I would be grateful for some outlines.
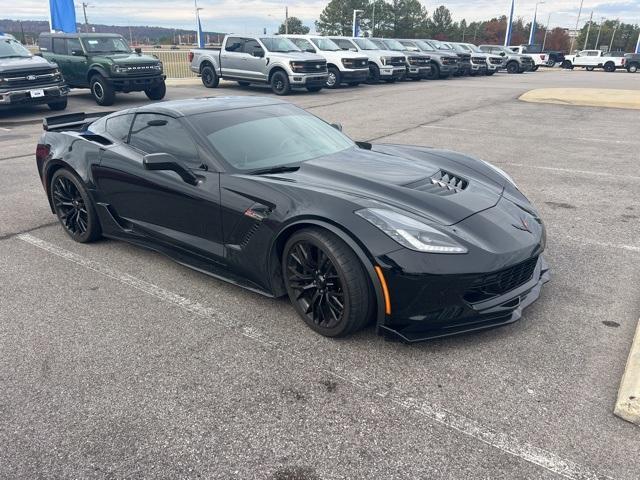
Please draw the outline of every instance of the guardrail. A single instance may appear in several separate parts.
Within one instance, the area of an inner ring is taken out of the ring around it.
[[[169,50],[153,49],[151,50],[143,50],[144,54],[155,56],[157,58],[163,63],[164,72],[168,78],[185,78],[196,77],[197,75],[190,71],[188,57],[188,50]]]

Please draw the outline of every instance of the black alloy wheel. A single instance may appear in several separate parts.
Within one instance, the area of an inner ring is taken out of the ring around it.
[[[160,100],[164,98],[166,94],[166,85],[164,81],[152,87],[145,90],[146,96],[151,100]]]
[[[370,305],[372,296],[367,278],[361,263],[353,251],[338,237],[324,230],[309,229],[298,232],[291,237],[285,246],[283,254],[283,266],[285,285],[290,299],[297,312],[313,330],[325,336],[334,337],[344,336],[363,328],[369,320],[371,310]]]
[[[273,92],[277,95],[287,95],[290,93],[291,89],[290,83],[287,74],[283,71],[278,70],[272,75],[271,82],[271,88]]]
[[[376,84],[380,82],[380,71],[379,67],[375,64],[370,62],[369,67],[369,75],[367,79],[367,83],[372,84]]]
[[[74,240],[83,243],[93,241],[101,235],[101,229],[95,211],[87,192],[80,182],[68,170],[60,169],[54,175],[51,182],[51,197],[55,212],[66,233]]]
[[[519,72],[520,68],[518,62],[514,61],[507,63],[507,72],[510,74],[514,74]]]
[[[440,71],[439,67],[437,63],[433,62],[432,64],[431,62],[431,68],[426,78],[431,80],[435,80],[440,78]]]
[[[204,86],[208,88],[216,88],[219,84],[219,78],[214,68],[211,64],[207,63],[202,66],[201,71],[201,79]]]
[[[616,67],[614,63],[612,62],[607,62],[604,66],[604,68],[605,72],[610,72],[608,73],[614,72],[616,71]]]

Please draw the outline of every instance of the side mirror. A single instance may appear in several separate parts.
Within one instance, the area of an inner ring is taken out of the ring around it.
[[[332,123],[331,126],[337,130],[341,132],[342,132],[343,129],[342,124],[335,122],[337,123]]]
[[[191,185],[196,185],[200,182],[195,174],[194,174],[178,160],[173,155],[166,153],[147,154],[143,158],[143,165],[145,169],[153,171],[173,171],[179,175],[182,179],[182,180]]]
[[[501,54],[500,55],[504,57],[505,55],[506,57],[506,53],[503,51],[499,53]]]
[[[134,50],[136,54],[140,55],[142,52],[142,51],[141,47],[136,47]]]
[[[350,50],[348,51],[354,52],[358,52],[357,48],[353,47],[352,47],[348,49]]]
[[[264,50],[260,48],[253,49],[252,56],[259,58],[265,57],[264,56]]]
[[[84,52],[81,50],[72,50],[71,54],[74,56],[80,57],[81,56],[85,56]]]

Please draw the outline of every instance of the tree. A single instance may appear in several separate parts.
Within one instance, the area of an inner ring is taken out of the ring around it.
[[[278,32],[280,34],[284,34],[288,32],[290,34],[306,34],[310,32],[310,28],[304,25],[300,19],[294,16],[288,17],[288,30],[286,27],[284,21],[280,26]]]
[[[433,13],[430,25],[431,35],[437,39],[444,39],[448,38],[452,28],[453,23],[451,13],[444,5],[440,5]]]
[[[555,51],[568,52],[570,45],[570,38],[566,30],[559,27],[557,27],[549,31],[545,44],[545,50],[550,51]]]
[[[418,0],[393,0],[391,4],[391,12],[393,20],[393,36],[397,38],[412,38],[416,36],[419,31],[423,30],[428,18],[426,9],[421,4]]]
[[[324,35],[341,35],[350,36],[352,33],[353,10],[362,10],[369,11],[369,0],[331,0],[321,13],[317,22],[316,20],[316,28],[318,32]],[[362,30],[367,30],[369,21],[366,19],[361,24]]]

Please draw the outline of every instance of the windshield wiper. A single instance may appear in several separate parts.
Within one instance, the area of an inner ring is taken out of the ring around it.
[[[293,172],[299,170],[301,166],[283,165],[276,166],[260,169],[254,170],[247,173],[250,175],[256,175],[271,174],[280,173]]]

